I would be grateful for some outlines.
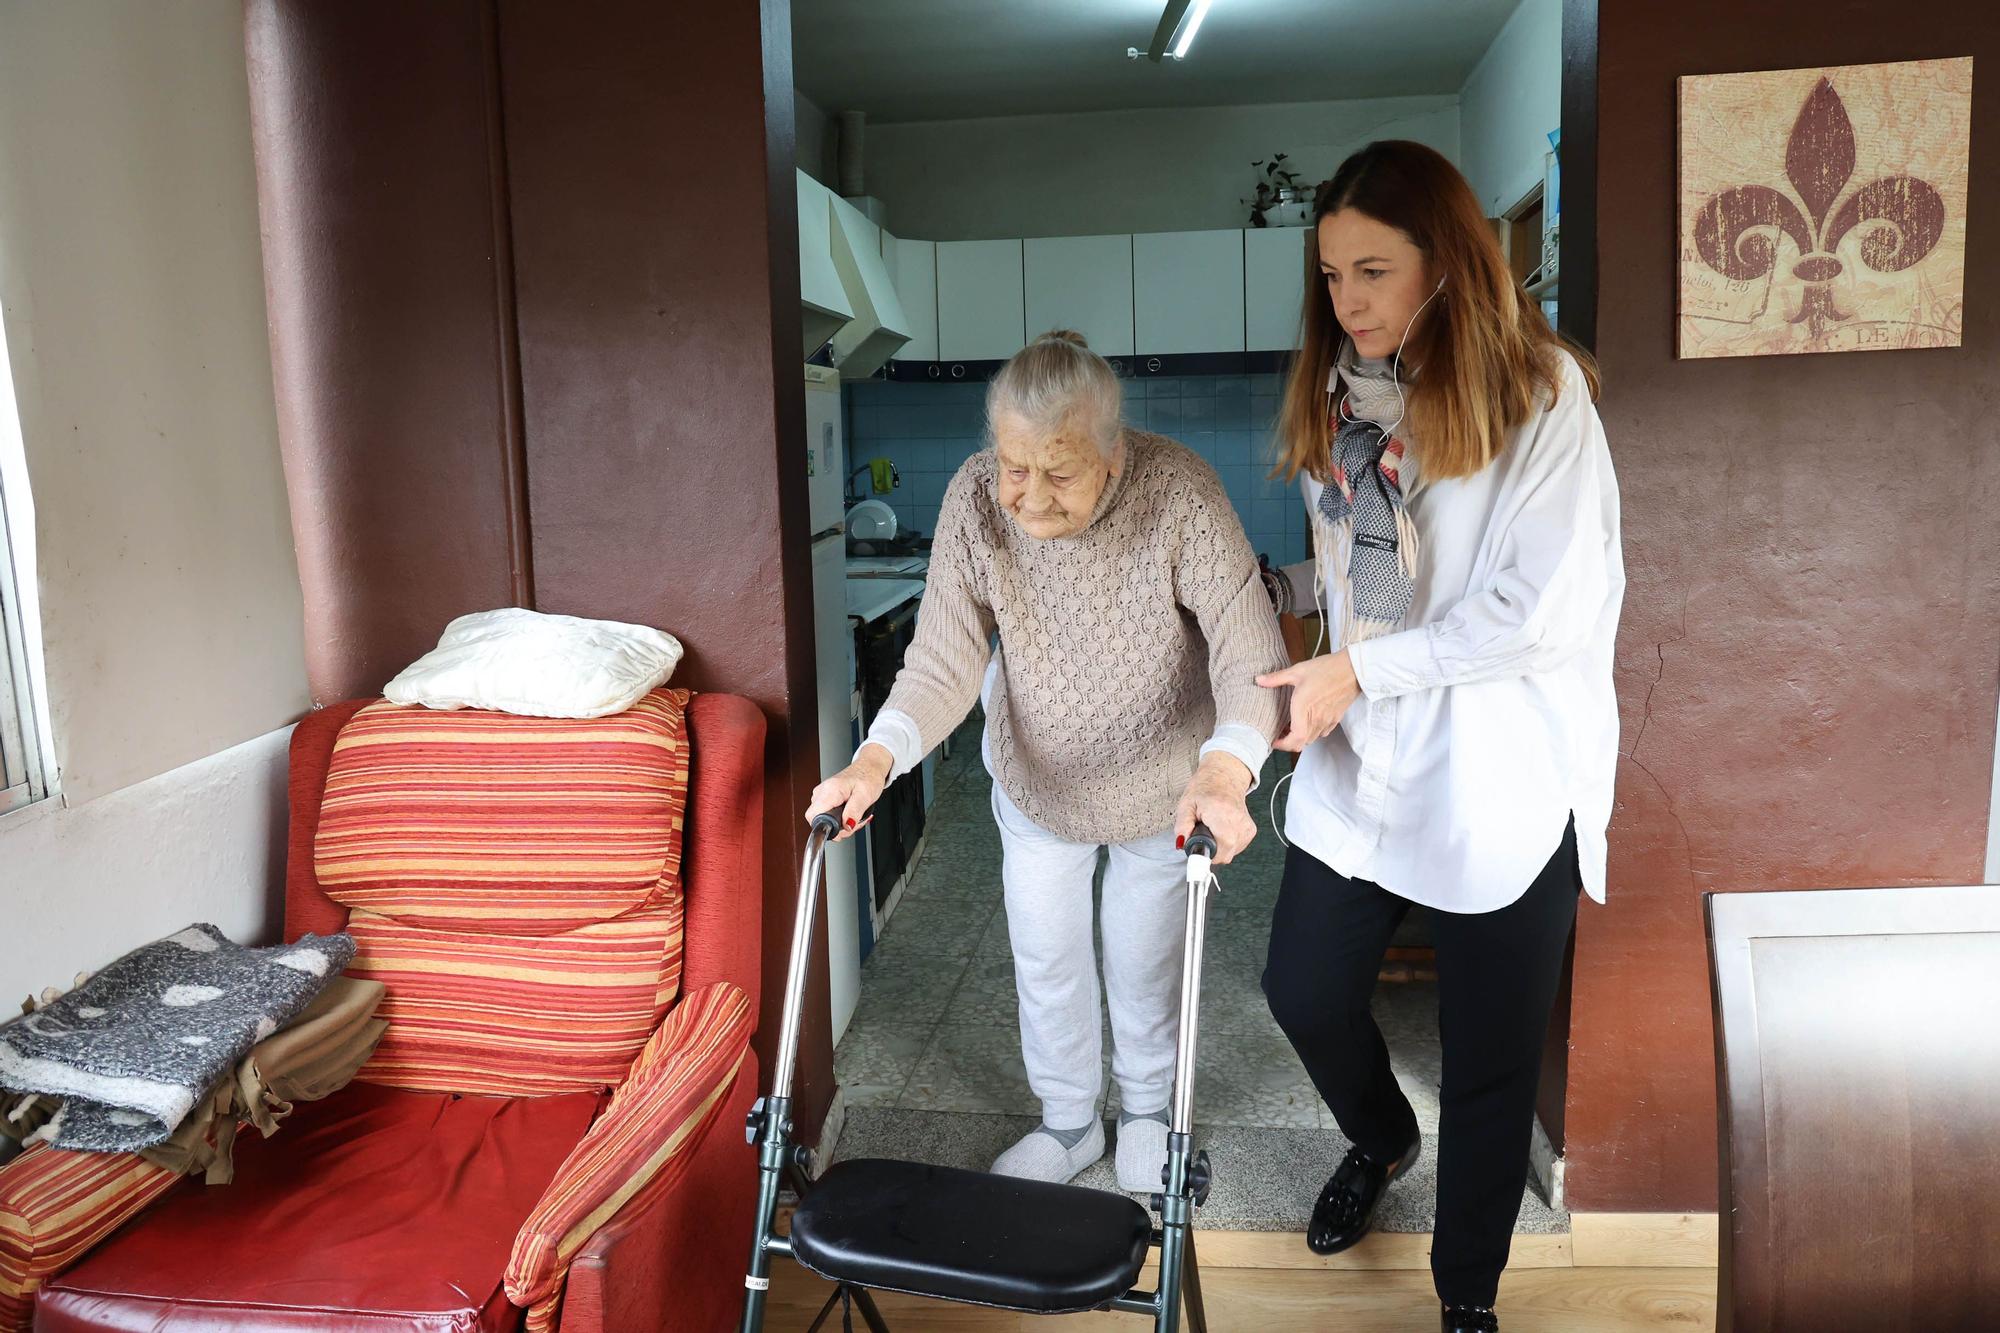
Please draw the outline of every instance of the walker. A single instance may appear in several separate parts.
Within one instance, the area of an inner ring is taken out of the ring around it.
[[[746,1138],[759,1148],[760,1187],[741,1333],[762,1333],[772,1255],[787,1256],[837,1285],[806,1333],[817,1333],[838,1306],[849,1329],[856,1308],[871,1333],[889,1333],[871,1288],[1042,1315],[1108,1309],[1150,1316],[1156,1333],[1177,1333],[1184,1309],[1192,1333],[1207,1333],[1192,1228],[1192,1210],[1205,1202],[1213,1179],[1207,1154],[1192,1151],[1191,1116],[1203,947],[1216,844],[1211,831],[1198,823],[1186,843],[1188,892],[1177,1048],[1163,1191],[1150,1197],[1160,1223],[1128,1195],[895,1160],[861,1159],[835,1163],[816,1181],[807,1180],[806,1149],[791,1142],[791,1095],[814,917],[821,891],[825,843],[840,827],[830,813],[813,820],[799,888],[776,1066],[769,1095],[758,1099],[748,1116]],[[789,1175],[800,1197],[787,1237],[774,1230],[781,1175]],[[1157,1290],[1135,1286],[1151,1248],[1160,1252]]]

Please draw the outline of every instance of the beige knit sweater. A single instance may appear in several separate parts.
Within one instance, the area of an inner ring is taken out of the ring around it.
[[[1168,829],[1204,742],[1219,721],[1252,727],[1267,743],[1279,733],[1281,693],[1256,686],[1254,677],[1288,665],[1282,637],[1248,542],[1216,473],[1189,448],[1160,436],[1128,430],[1122,472],[1109,480],[1086,527],[1062,539],[1036,539],[1025,534],[998,504],[995,454],[984,450],[962,465],[942,501],[916,633],[886,705],[914,720],[927,754],[966,716],[979,692],[997,629],[999,669],[988,707],[987,736],[995,775],[1005,793],[1038,825],[1068,840],[1116,844]]]

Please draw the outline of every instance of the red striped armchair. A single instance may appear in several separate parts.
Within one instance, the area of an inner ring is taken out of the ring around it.
[[[226,1188],[180,1184],[38,1291],[33,1327],[46,1333],[133,1328],[608,1331],[730,1327],[740,1306],[743,1247],[751,1229],[754,1163],[740,1132],[759,1081],[750,1043],[758,996],[763,718],[745,699],[660,690],[614,718],[554,720],[349,702],[310,715],[293,736],[286,934],[347,929],[359,944],[351,974],[384,981],[389,1031],[356,1082],[323,1102],[299,1107],[272,1140],[238,1140],[236,1181]],[[73,1248],[89,1203],[42,1180],[39,1197],[64,1197],[72,1216],[44,1220]]]

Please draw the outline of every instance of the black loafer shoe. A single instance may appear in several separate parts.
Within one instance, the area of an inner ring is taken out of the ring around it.
[[[1306,1233],[1307,1245],[1315,1254],[1330,1255],[1351,1247],[1367,1234],[1372,1214],[1385,1187],[1411,1167],[1420,1155],[1422,1135],[1418,1134],[1392,1170],[1358,1148],[1351,1148],[1318,1197]]]
[[[1442,1308],[1441,1333],[1499,1333],[1499,1325],[1496,1314],[1491,1308],[1462,1305],[1449,1305]]]

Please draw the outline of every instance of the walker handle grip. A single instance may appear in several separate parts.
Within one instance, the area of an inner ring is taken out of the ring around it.
[[[1196,822],[1183,847],[1188,856],[1201,855],[1212,858],[1217,855],[1218,845],[1212,832],[1204,823]]]
[[[810,826],[812,832],[822,832],[830,839],[835,837],[841,832],[841,822],[833,812],[823,812],[813,817]]]

